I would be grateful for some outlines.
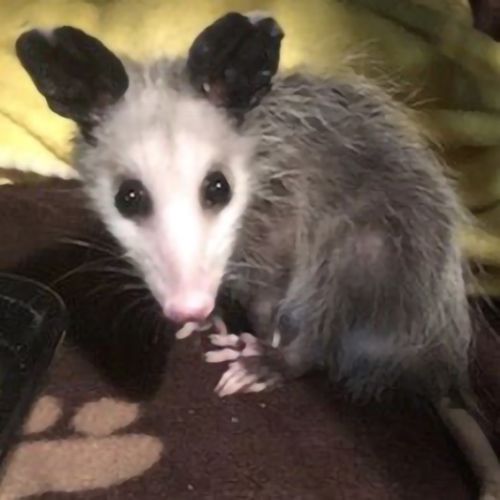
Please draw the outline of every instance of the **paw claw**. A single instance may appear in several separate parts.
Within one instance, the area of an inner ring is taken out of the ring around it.
[[[235,363],[226,373],[228,376],[221,378],[221,383],[224,378],[224,382],[216,387],[216,391],[220,397],[223,397],[234,394],[238,392],[245,392],[245,388],[255,383],[257,379],[256,375],[248,373],[239,363]]]
[[[256,393],[265,391],[269,386],[269,384],[265,382],[261,382],[257,383],[258,382],[251,384],[245,388],[245,392],[250,393]]]
[[[238,351],[229,348],[225,348],[217,351],[210,351],[205,354],[205,361],[209,363],[219,363],[229,361],[233,361],[237,359],[240,355]]]
[[[219,316],[214,316],[214,317],[205,321],[201,323],[189,322],[182,326],[175,334],[177,339],[184,339],[189,337],[195,332],[204,332],[212,330],[218,332],[216,335],[222,337],[228,336],[227,328],[223,320]]]
[[[233,375],[236,370],[236,362],[233,362],[229,364],[229,368],[224,372],[215,388],[215,392],[219,392],[222,388]]]
[[[209,336],[209,338],[212,344],[218,347],[235,347],[239,346],[240,340],[238,336],[234,334],[213,334]]]
[[[240,338],[240,340],[246,344],[253,345],[257,345],[259,342],[257,338],[253,335],[249,333],[242,333],[239,338]]]
[[[238,336],[233,334],[222,335],[217,333],[209,336],[212,344],[223,349],[206,352],[205,357],[206,362],[215,363],[229,361],[229,366],[223,374],[214,390],[219,396],[223,397],[237,393],[243,393],[260,392],[273,387],[280,381],[280,373],[275,372],[276,368],[272,366],[272,358],[267,358],[270,354],[268,351],[269,347],[263,344],[254,336],[248,333],[244,333]]]
[[[188,322],[177,331],[175,335],[177,339],[185,339],[192,335],[198,328],[197,324],[192,322]]]
[[[240,354],[244,357],[255,356],[259,356],[263,353],[259,343],[258,339],[254,336],[248,333],[243,333],[240,337],[240,342],[243,343],[244,347]]]
[[[213,326],[218,333],[219,331],[219,335],[223,336],[227,336],[228,332],[227,327],[224,321],[218,316],[214,316],[213,321]]]

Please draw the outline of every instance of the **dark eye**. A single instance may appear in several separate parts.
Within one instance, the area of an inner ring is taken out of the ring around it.
[[[219,171],[213,171],[207,175],[203,182],[201,192],[201,202],[203,207],[208,209],[213,208],[222,207],[228,204],[231,198],[231,188],[224,174]]]
[[[150,196],[143,184],[139,180],[129,179],[122,182],[115,197],[115,205],[117,209],[124,217],[131,218],[148,216],[152,210],[152,204]]]

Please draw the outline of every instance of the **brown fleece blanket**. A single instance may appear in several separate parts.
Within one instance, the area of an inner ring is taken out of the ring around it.
[[[313,375],[269,394],[238,396],[221,400],[212,391],[224,367],[202,363],[203,342],[200,337],[175,342],[150,302],[129,285],[133,280],[126,266],[110,254],[111,243],[104,230],[85,208],[76,182],[50,181],[38,186],[13,186],[0,188],[0,270],[13,271],[42,280],[55,288],[67,302],[72,320],[67,339],[55,358],[42,392],[7,463],[0,487],[0,500],[25,497],[51,499],[315,499],[437,499],[470,500],[477,494],[475,483],[457,448],[437,421],[417,411],[401,407],[357,407],[347,401],[319,375]],[[476,374],[491,422],[495,423],[499,412],[493,403],[500,393],[500,351],[494,334],[479,334]]]

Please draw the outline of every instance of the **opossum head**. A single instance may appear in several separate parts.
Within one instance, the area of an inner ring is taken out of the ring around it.
[[[53,111],[76,122],[80,131],[75,148],[75,163],[96,210],[143,275],[146,283],[168,317],[175,322],[201,321],[210,315],[233,248],[238,230],[252,191],[252,162],[255,139],[240,133],[238,125],[247,110],[256,105],[265,93],[277,68],[281,31],[270,18],[229,14],[198,35],[185,61],[163,62],[145,66],[126,63],[95,38],[76,28],[61,27],[49,32],[34,30],[23,33],[16,43],[18,58]]]

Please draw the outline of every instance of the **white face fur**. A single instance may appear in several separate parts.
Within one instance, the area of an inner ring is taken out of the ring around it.
[[[95,206],[110,230],[142,273],[148,286],[169,317],[180,322],[200,320],[211,311],[222,278],[233,247],[239,224],[248,201],[250,189],[249,163],[252,155],[252,142],[248,138],[240,137],[223,114],[205,100],[178,93],[166,87],[165,83],[145,78],[135,82],[132,78],[127,93],[94,132],[98,146],[92,147],[81,143],[76,149],[76,160]],[[151,201],[151,212],[142,217],[125,217],[117,207],[115,198],[123,181],[129,179],[140,181]],[[208,208],[203,204],[203,185],[208,173],[220,171],[229,183],[231,196],[229,202],[223,206]]]

